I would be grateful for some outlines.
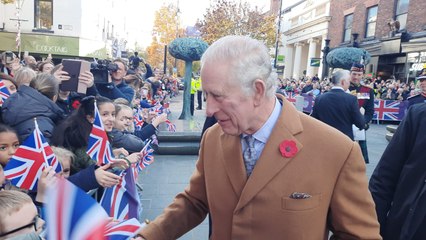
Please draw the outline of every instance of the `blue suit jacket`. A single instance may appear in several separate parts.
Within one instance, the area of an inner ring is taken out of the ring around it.
[[[360,112],[358,105],[358,101],[356,97],[347,93],[340,89],[332,89],[331,91],[317,97],[313,109],[312,116],[317,119],[337,129],[342,132],[353,140],[354,139],[352,127],[352,124],[355,124],[359,129],[364,129],[364,118]]]

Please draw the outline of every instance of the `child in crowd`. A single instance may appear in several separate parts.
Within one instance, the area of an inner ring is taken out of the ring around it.
[[[88,141],[94,119],[94,109],[95,99],[104,128],[107,133],[112,131],[115,118],[115,107],[112,101],[107,98],[99,96],[97,97],[90,96],[81,100],[81,104],[78,109],[71,114],[66,120],[55,129],[52,140],[52,145],[63,147],[73,152],[76,156],[75,160],[71,164],[71,175],[76,173],[85,168],[95,168],[96,161],[90,158],[90,157],[86,152],[88,145]],[[129,155],[125,149],[114,149],[113,153],[115,157],[119,157],[121,155],[127,156],[127,160],[135,164],[139,159],[139,154],[135,154]],[[112,175],[108,174],[106,178],[100,184],[104,186],[105,185],[109,187],[118,183],[119,178],[115,175],[111,173]]]
[[[159,124],[167,120],[167,114],[165,113],[159,115],[153,119],[151,123],[143,126],[141,130],[135,130],[133,133],[129,130],[134,126],[133,117],[133,112],[132,108],[127,105],[120,104],[116,104],[115,109],[117,115],[114,123],[114,127],[111,133],[112,141],[112,146],[118,148],[122,147],[128,151],[129,153],[138,152],[142,150],[144,146],[144,141],[156,133],[157,128]]]
[[[14,129],[9,126],[4,124],[0,124],[0,166],[5,167],[13,155],[15,154],[16,150],[19,146],[19,142],[18,137]]]
[[[6,190],[4,191],[0,191],[0,239],[41,239],[40,235],[43,229],[44,221],[40,218],[36,207],[29,196],[23,192],[12,190]]]
[[[71,165],[75,158],[75,155],[70,151],[64,148],[60,147],[52,146],[51,148],[55,155],[57,159],[58,159],[62,166],[62,170],[61,175],[66,178],[68,178],[70,175]]]

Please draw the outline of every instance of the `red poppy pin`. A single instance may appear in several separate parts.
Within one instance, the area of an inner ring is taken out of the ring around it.
[[[77,109],[80,105],[81,104],[79,100],[74,100],[72,104],[72,107],[75,109]]]
[[[279,148],[281,153],[283,157],[290,158],[296,155],[298,151],[298,149],[296,143],[292,140],[284,140],[284,141],[280,143]]]

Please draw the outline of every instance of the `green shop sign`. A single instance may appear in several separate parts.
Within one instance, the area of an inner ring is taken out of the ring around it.
[[[313,67],[319,67],[320,65],[321,59],[319,58],[311,58],[310,61],[310,66]]]
[[[73,37],[53,36],[49,35],[29,34],[22,33],[21,36],[21,52],[27,51],[31,53],[51,54],[58,55],[79,56],[79,39]],[[0,50],[4,51],[9,50],[16,51],[16,42],[15,44],[16,33],[6,32],[0,32]]]

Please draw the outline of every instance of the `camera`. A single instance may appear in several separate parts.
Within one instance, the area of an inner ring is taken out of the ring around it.
[[[94,82],[97,83],[108,83],[108,78],[110,73],[112,72],[116,72],[118,69],[118,65],[108,60],[99,60],[91,63],[91,68],[90,70],[94,77]]]

